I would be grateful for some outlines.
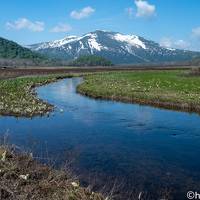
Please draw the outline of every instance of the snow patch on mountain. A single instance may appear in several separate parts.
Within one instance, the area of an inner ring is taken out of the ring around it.
[[[64,47],[62,46],[68,45],[67,48],[68,49],[72,49],[71,45],[70,44],[74,42],[79,42],[80,46],[81,47],[77,50],[79,51],[86,48],[83,43],[81,39],[88,38],[87,41],[89,47],[90,47],[92,55],[94,52],[94,50],[99,51],[104,50],[108,50],[108,48],[103,46],[98,42],[97,41],[98,36],[96,34],[90,33],[80,37],[76,36],[70,36],[63,38],[65,39],[57,40],[50,42],[43,43],[36,48],[35,50],[38,51],[42,49],[55,48]]]
[[[72,60],[83,55],[96,55],[104,57],[110,60],[114,63],[120,64],[139,63],[162,62],[168,62],[185,61],[189,60],[195,56],[199,56],[200,53],[168,48],[161,46],[157,43],[135,35],[130,35],[122,34],[117,32],[105,31],[98,30],[81,36],[68,36],[63,39],[50,42],[35,44],[28,46],[31,50],[48,55],[54,58],[64,59],[68,60]]]
[[[140,48],[147,49],[145,44],[140,40],[138,36],[134,35],[123,35],[119,33],[118,33],[114,35],[113,38],[118,41],[123,42],[125,42],[132,46],[134,46],[138,48]]]
[[[104,49],[109,49],[106,47],[104,47],[99,43],[97,41],[98,36],[95,34],[91,34],[86,36],[89,36],[88,43],[91,50],[91,53],[94,54],[93,50],[100,51]]]
[[[60,40],[56,40],[51,42],[47,42],[43,43],[36,48],[35,50],[37,51],[43,49],[52,48],[56,48],[61,47],[72,42],[76,41],[78,37],[76,36],[69,36],[65,38]]]
[[[167,47],[165,48],[171,51],[176,51],[176,49]]]

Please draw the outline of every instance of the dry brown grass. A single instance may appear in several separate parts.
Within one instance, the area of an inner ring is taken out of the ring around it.
[[[0,199],[3,200],[67,200],[103,200],[103,196],[80,186],[78,180],[74,180],[66,171],[55,170],[45,165],[40,164],[36,161],[28,154],[16,153],[15,149],[0,146]]]

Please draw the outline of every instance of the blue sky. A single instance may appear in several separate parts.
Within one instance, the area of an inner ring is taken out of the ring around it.
[[[2,0],[0,8],[1,17],[0,18],[0,36],[13,40],[21,44],[29,44],[63,38],[67,35],[81,35],[85,33],[99,29],[115,31],[127,34],[136,34],[155,41],[160,42],[163,46],[196,50],[200,50],[200,0],[113,0],[27,0]]]

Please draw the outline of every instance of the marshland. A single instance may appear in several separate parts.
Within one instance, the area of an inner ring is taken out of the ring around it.
[[[35,87],[57,81],[60,79],[68,78],[76,76],[84,76],[84,83],[77,87],[77,91],[82,94],[95,98],[106,99],[143,104],[166,108],[200,113],[200,86],[200,79],[198,75],[198,69],[194,69],[190,71],[182,70],[161,70],[150,70],[146,71],[142,70],[112,72],[112,70],[107,72],[98,72],[78,73],[79,69],[73,73],[56,74],[39,76],[19,77],[8,79],[0,80],[0,115],[7,115],[31,117],[51,112],[53,110],[53,106],[37,98],[36,94],[34,92]]]
[[[171,109],[183,110],[191,112],[195,112],[200,113],[200,78],[198,74],[198,69],[194,69],[191,71],[163,71],[150,71],[128,72],[100,74],[90,75],[86,77],[84,83],[78,87],[78,92],[90,96],[94,98],[101,98],[135,103],[144,104],[160,107]]]
[[[198,86],[200,82],[200,77],[192,75],[189,70],[173,70],[119,71],[97,72],[90,74],[60,74],[37,76],[38,75],[6,79],[0,81],[1,93],[2,116],[0,120],[0,133],[8,133],[10,143],[32,153],[33,157],[40,162],[48,164],[45,159],[47,156],[54,160],[54,164],[57,169],[64,165],[68,159],[70,168],[78,177],[81,186],[92,185],[91,190],[108,194],[112,193],[112,199],[137,199],[141,194],[144,199],[166,198],[171,199],[182,199],[187,190],[200,187],[199,176],[199,170],[200,163],[196,159],[199,154],[199,126],[200,120],[198,112],[200,90]],[[22,171],[21,175],[31,173]],[[10,111],[5,114],[4,110]]]
[[[48,75],[50,76],[40,77],[38,76],[36,77],[16,78],[8,80],[0,80],[0,111],[1,115],[7,115],[23,117],[32,117],[38,115],[43,115],[53,110],[53,105],[51,105],[37,98],[34,92],[34,88],[43,85],[53,82],[54,82],[62,78],[71,77],[74,75]]]

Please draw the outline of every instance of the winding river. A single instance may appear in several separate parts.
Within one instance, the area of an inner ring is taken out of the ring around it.
[[[143,195],[149,195],[154,199],[169,196],[173,199],[185,200],[187,191],[200,191],[200,117],[196,114],[164,110],[147,106],[140,106],[136,104],[128,104],[116,102],[100,100],[96,100],[77,94],[76,89],[77,85],[81,83],[82,78],[71,78],[37,88],[38,97],[56,106],[55,111],[48,116],[38,117],[32,119],[8,117],[0,117],[0,132],[2,136],[7,132],[9,136],[9,141],[26,149],[32,150],[38,158],[46,158],[53,157],[59,165],[66,160],[73,160],[73,162],[68,162],[68,164],[73,166],[74,171],[79,174],[83,184],[89,182],[91,178],[96,176],[96,184],[100,186],[103,184],[116,180],[121,187],[120,191],[125,193],[118,199],[128,199],[128,193],[133,192],[135,196],[140,193]]]

